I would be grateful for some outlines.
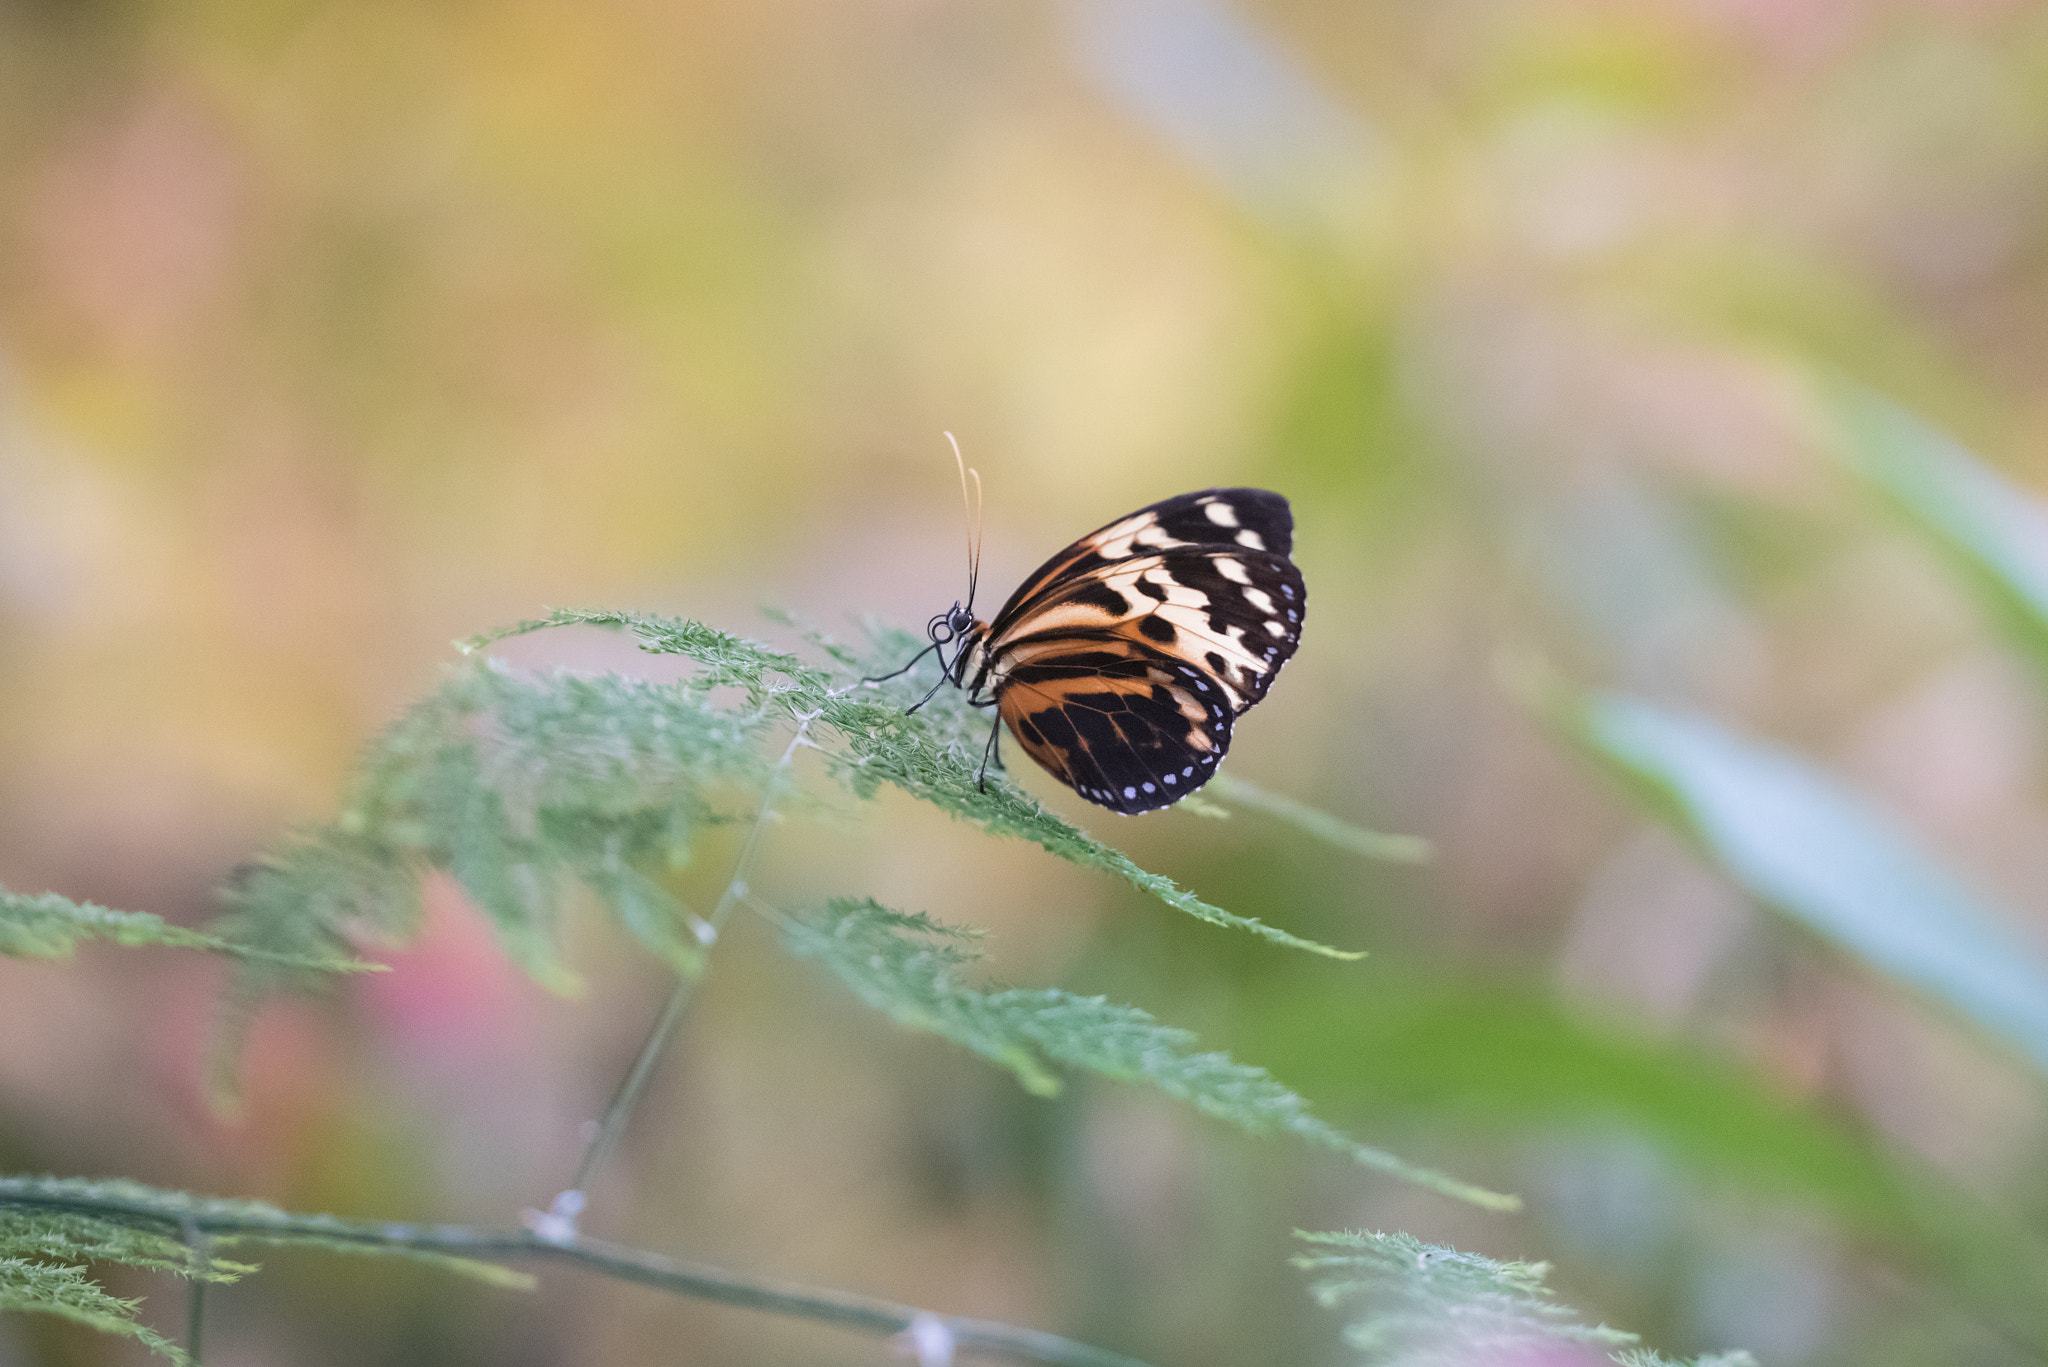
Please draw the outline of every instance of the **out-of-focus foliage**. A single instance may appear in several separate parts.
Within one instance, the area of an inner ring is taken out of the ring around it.
[[[68,957],[82,940],[103,940],[130,947],[152,945],[205,950],[241,957],[260,959],[278,967],[329,972],[371,967],[351,959],[280,955],[226,938],[173,926],[154,914],[117,911],[90,903],[77,902],[52,894],[27,895],[0,888],[0,955],[23,958],[55,959]]]
[[[1479,1361],[1507,1364],[1553,1361],[1545,1346],[1561,1343],[1596,1347],[1604,1359],[1628,1367],[1678,1367],[1656,1352],[1637,1348],[1637,1334],[1578,1322],[1576,1312],[1556,1302],[1546,1282],[1547,1264],[1500,1261],[1423,1242],[1406,1233],[1312,1232],[1300,1236],[1323,1251],[1296,1257],[1295,1265],[1316,1275],[1311,1290],[1320,1304],[1333,1307],[1360,1300],[1373,1308],[1347,1328],[1346,1338],[1370,1367],[1446,1367]],[[1755,1359],[1744,1351],[1696,1358],[1688,1367],[1756,1367]]]
[[[190,1361],[182,1350],[137,1320],[138,1300],[114,1296],[91,1276],[91,1263],[173,1273],[181,1277],[225,1283],[256,1269],[202,1252],[165,1229],[165,1222],[142,1223],[47,1207],[41,1203],[16,1204],[17,1196],[43,1185],[0,1176],[0,1310],[54,1315],[105,1333],[135,1339],[160,1356],[180,1365]]]
[[[1598,694],[1558,704],[1564,723],[1587,749],[1644,790],[1646,807],[1666,811],[1752,894],[1903,982],[1919,987],[2002,1039],[2048,1075],[2048,964],[2010,925],[2010,916],[1981,904],[1902,830],[1808,766],[1783,753],[1743,740],[1700,718],[1674,714],[1629,698]]]
[[[958,698],[906,715],[904,701],[928,689],[932,664],[887,687],[862,685],[856,669],[828,672],[758,643],[690,621],[605,612],[560,612],[548,621],[477,639],[470,649],[543,625],[601,624],[627,627],[646,651],[684,656],[701,667],[682,684],[656,685],[616,677],[524,676],[479,654],[372,746],[340,819],[301,838],[237,881],[221,929],[232,939],[290,955],[347,944],[352,933],[408,940],[418,927],[418,878],[431,867],[454,875],[525,971],[557,990],[574,990],[577,980],[558,955],[558,925],[571,879],[598,893],[632,933],[685,973],[699,956],[682,907],[661,885],[661,874],[686,862],[696,827],[731,817],[715,800],[720,789],[760,790],[770,771],[762,740],[772,729],[810,720],[844,741],[830,767],[861,798],[889,783],[997,834],[1022,837],[1079,864],[1114,871],[1179,910],[1291,946],[1354,958],[1202,902],[1054,815],[1002,777],[979,776],[979,740]],[[256,966],[244,972],[241,998],[253,1002],[276,972]],[[742,691],[738,705],[714,696],[723,688]]]
[[[1271,815],[1310,835],[1364,857],[1398,863],[1424,863],[1433,855],[1428,842],[1416,837],[1369,830],[1341,820],[1297,800],[1267,790],[1242,779],[1219,773],[1208,788],[1209,795],[1226,803]]]
[[[1919,419],[1877,396],[1838,383],[1822,392],[1839,429],[1841,452],[1850,468],[1871,484],[1899,514],[1953,560],[2001,618],[2001,624],[2048,669],[2048,508]]]
[[[185,1351],[138,1320],[139,1300],[114,1296],[91,1275],[93,1265],[164,1272],[206,1283],[231,1283],[260,1269],[214,1255],[212,1247],[242,1242],[288,1245],[349,1254],[374,1253],[429,1264],[505,1288],[530,1288],[531,1278],[495,1265],[438,1251],[409,1248],[399,1241],[370,1243],[350,1226],[331,1217],[294,1216],[259,1202],[200,1198],[125,1181],[92,1181],[0,1175],[0,1310],[55,1315],[100,1332],[136,1340],[161,1357],[182,1365],[194,1362]]]
[[[959,697],[908,713],[903,701],[929,690],[916,671],[890,688],[863,682],[857,671],[838,677],[756,643],[691,622],[601,613],[559,613],[553,624],[605,622],[628,626],[645,648],[688,656],[701,667],[684,681],[655,685],[614,677],[522,677],[480,657],[388,732],[370,752],[348,807],[333,827],[300,839],[237,883],[222,929],[235,941],[294,953],[309,945],[342,947],[364,932],[408,940],[418,929],[418,880],[431,867],[450,872],[488,916],[508,952],[545,985],[574,982],[556,947],[563,883],[579,877],[637,937],[688,978],[702,972],[702,948],[658,878],[686,861],[692,828],[719,813],[709,794],[737,784],[766,809],[770,770],[763,739],[780,725],[799,725],[788,754],[807,744],[810,723],[846,744],[825,754],[831,770],[864,799],[887,781],[995,834],[1020,836],[1086,867],[1113,869],[1180,910],[1287,945],[1352,958],[1202,903],[1052,814],[1000,775],[979,776],[977,724]],[[1434,1190],[1499,1210],[1519,1203],[1358,1143],[1309,1113],[1306,1103],[1258,1068],[1187,1050],[1194,1037],[1131,1008],[1057,991],[977,993],[951,976],[970,956],[940,924],[895,914],[869,900],[835,900],[816,922],[786,922],[790,944],[827,964],[871,1006],[952,1039],[1011,1069],[1037,1095],[1058,1091],[1041,1056],[1153,1088],[1256,1133],[1288,1132]],[[279,970],[265,963],[244,971],[223,1063],[230,1068],[249,1014]],[[903,654],[898,633],[882,649]],[[474,641],[473,651],[512,632]]]

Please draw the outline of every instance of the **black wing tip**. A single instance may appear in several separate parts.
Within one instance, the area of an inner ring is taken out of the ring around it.
[[[1071,785],[1078,794],[1091,803],[1122,815],[1138,815],[1168,807],[1201,788],[1213,777],[1223,756],[1219,751],[1197,760],[1192,760],[1171,776],[1131,780],[1118,786],[1092,787],[1076,783]]]
[[[1201,505],[1219,503],[1228,505],[1235,515],[1220,526],[1206,526],[1201,516],[1188,517],[1179,530],[1191,539],[1223,541],[1232,539],[1231,530],[1248,530],[1257,534],[1258,543],[1254,548],[1286,556],[1292,553],[1293,521],[1290,502],[1278,492],[1246,486],[1230,486],[1198,490],[1162,501],[1145,510],[1170,527]],[[1196,536],[1196,532],[1220,534]]]

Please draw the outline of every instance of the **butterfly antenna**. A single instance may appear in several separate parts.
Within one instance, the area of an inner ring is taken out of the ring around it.
[[[983,519],[984,505],[982,481],[977,469],[970,467],[969,472],[973,479],[975,490],[975,521],[968,604],[971,611],[978,580],[979,561],[983,542]]]
[[[969,521],[968,555],[969,559],[970,581],[967,603],[971,610],[977,582],[981,535],[981,481],[978,472],[965,466],[959,443],[951,432],[943,432],[952,449],[959,474],[963,500],[963,509]],[[971,474],[974,482],[974,493],[971,498],[968,491],[968,479]]]

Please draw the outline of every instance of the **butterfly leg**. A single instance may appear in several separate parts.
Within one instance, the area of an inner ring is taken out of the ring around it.
[[[899,676],[910,671],[928,654],[940,648],[941,643],[935,641],[919,652],[905,665],[897,670],[878,676],[868,676],[859,681],[863,683],[871,683],[885,681]],[[943,654],[941,658],[943,664]]]
[[[1002,725],[1002,716],[998,713],[994,719],[989,739],[985,747],[983,761],[977,779],[977,786],[980,791],[986,792],[986,774],[992,759],[999,771],[1004,768],[1000,760],[999,743]]]
[[[950,673],[943,667],[945,663],[943,653],[940,657],[942,668],[941,677],[919,701],[906,709],[905,716],[913,714],[927,704],[942,686],[951,681]]]

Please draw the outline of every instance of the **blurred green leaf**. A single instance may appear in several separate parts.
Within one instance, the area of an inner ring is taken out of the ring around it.
[[[1978,459],[1947,435],[1876,393],[1843,381],[1823,381],[1817,389],[1840,438],[1837,448],[1846,465],[1944,553],[1992,607],[2001,624],[2044,668],[2048,668],[2048,508]]]
[[[1435,854],[1429,842],[1421,837],[1372,830],[1350,823],[1292,798],[1269,791],[1240,778],[1219,772],[1208,785],[1209,792],[1224,803],[1238,805],[1270,815],[1316,838],[1369,859],[1400,863],[1424,863]]]
[[[153,914],[117,911],[89,902],[78,902],[50,893],[35,895],[15,893],[0,887],[0,956],[51,959],[68,957],[81,941],[97,939],[131,947],[158,946],[198,949],[261,962],[277,968],[319,972],[381,971],[381,966],[340,954],[290,953],[171,925]]]
[[[2048,1353],[2048,1317],[2034,1292],[2048,1271],[2048,1252],[2018,1221],[1936,1174],[1892,1157],[1853,1124],[1787,1096],[1755,1071],[1684,1045],[1655,1042],[1569,1012],[1547,984],[1499,978],[1440,978],[1409,965],[1362,969],[1363,983],[1298,985],[1243,1020],[1238,1043],[1336,1108],[1407,1116],[1437,1132],[1632,1134],[1641,1137],[1709,1190],[1739,1189],[1765,1200],[1821,1209],[2014,1338]]]
[[[1546,1283],[1548,1264],[1502,1261],[1423,1242],[1405,1233],[1360,1232],[1298,1233],[1322,1252],[1295,1257],[1295,1265],[1316,1274],[1311,1293],[1326,1308],[1362,1300],[1367,1309],[1345,1329],[1345,1339],[1371,1367],[1448,1367],[1458,1363],[1506,1360],[1540,1362],[1546,1343],[1587,1344],[1623,1367],[1678,1367],[1659,1355],[1636,1347],[1636,1334],[1578,1322],[1577,1312],[1556,1302]],[[1697,1360],[1691,1367],[1757,1367],[1749,1353],[1737,1352]]]
[[[2048,1074],[2048,972],[2038,948],[2015,931],[2009,918],[1974,895],[1896,823],[1814,766],[1774,747],[1747,740],[1703,718],[1671,712],[1621,695],[1593,693],[1562,711],[1572,736],[1647,799],[1647,806],[1692,838],[1749,893],[1880,970],[1931,995],[2013,1047]]]

